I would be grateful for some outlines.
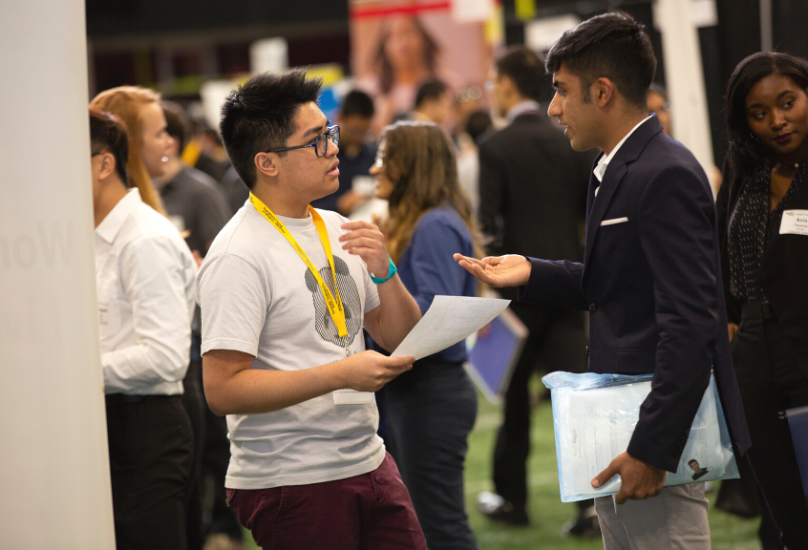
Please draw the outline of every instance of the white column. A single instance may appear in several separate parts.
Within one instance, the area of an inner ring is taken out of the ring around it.
[[[1,0],[0,5],[0,541],[2,548],[27,549],[94,550],[115,548],[95,295],[95,279],[89,137],[85,9],[83,0]]]
[[[672,111],[671,115],[673,130],[676,139],[684,144],[693,153],[708,175],[711,174],[714,162],[706,95],[703,74],[698,30],[691,17],[690,0],[657,0],[656,13],[658,17],[657,23],[661,32],[665,66],[666,86]]]
[[[772,11],[772,0],[760,0],[760,17],[761,39],[761,51],[769,52],[773,51],[773,34]]]

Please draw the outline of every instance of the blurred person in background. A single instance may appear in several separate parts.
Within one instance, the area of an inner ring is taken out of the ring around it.
[[[408,113],[413,107],[418,86],[422,82],[431,78],[439,78],[453,89],[461,88],[459,77],[441,67],[439,61],[440,49],[434,38],[429,34],[421,21],[415,16],[398,15],[385,19],[382,24],[379,42],[373,61],[378,77],[372,81],[364,82],[363,87],[376,99],[377,115],[374,124],[376,135],[399,114]]]
[[[493,130],[493,121],[489,111],[481,109],[470,113],[465,120],[464,131],[458,138],[459,148],[458,155],[458,178],[461,186],[465,191],[469,198],[474,215],[476,220],[478,215],[479,205],[479,144],[484,136]]]
[[[220,183],[222,189],[226,199],[227,204],[230,210],[231,215],[235,213],[246,201],[249,195],[249,191],[240,178],[234,166],[230,166],[225,173]]]
[[[477,284],[475,278],[458,266],[452,257],[453,250],[464,250],[468,254],[481,258],[481,248],[469,202],[459,185],[453,146],[445,132],[433,123],[399,122],[385,130],[377,163],[371,172],[377,177],[377,197],[389,201],[389,216],[383,226],[386,242],[403,283],[417,302],[422,314],[427,311],[436,295],[476,296]],[[385,442],[395,459],[411,497],[429,548],[433,550],[478,548],[466,514],[463,481],[463,465],[468,448],[467,437],[474,425],[477,409],[477,392],[462,365],[468,358],[464,341],[443,351],[415,362],[413,369],[387,384],[379,394],[386,417],[387,435]]]
[[[372,121],[375,111],[372,98],[367,94],[359,90],[351,90],[343,99],[338,120],[340,128],[340,145],[337,157],[340,162],[339,188],[335,193],[312,202],[312,207],[336,211],[345,216],[349,216],[357,206],[363,204],[371,198],[374,187],[373,179],[369,172],[375,160],[377,145],[368,142]]]
[[[421,122],[432,122],[441,126],[450,114],[453,106],[453,95],[448,88],[445,83],[437,79],[430,79],[421,83],[417,90],[413,110],[410,115],[410,120]]]
[[[167,131],[172,140],[164,175],[154,179],[155,185],[159,191],[168,217],[184,237],[198,262],[206,255],[211,243],[230,217],[229,211],[217,182],[205,173],[186,165],[179,156],[186,146],[190,131],[188,118],[182,106],[164,99],[161,103],[167,123]],[[194,464],[188,514],[188,550],[201,550],[203,546],[202,499],[203,490],[201,472],[201,465],[205,444],[206,406],[202,389],[201,342],[199,312],[197,307],[193,318],[191,358],[188,370],[183,383],[184,387],[183,402],[192,424],[194,436]]]
[[[788,423],[781,415],[786,409],[808,405],[808,289],[805,282],[808,271],[808,236],[795,220],[808,211],[808,72],[800,60],[786,54],[762,52],[744,59],[731,75],[726,94],[727,133],[730,143],[725,170],[726,182],[719,193],[717,205],[724,277],[733,360],[752,442],[748,455],[753,472],[786,548],[808,548],[808,509],[799,480],[800,476]]]
[[[185,238],[192,251],[204,257],[213,240],[229,218],[229,212],[218,183],[207,174],[184,163],[180,155],[186,146],[189,133],[189,121],[182,107],[176,103],[164,100],[161,103],[167,123],[167,132],[173,141],[168,151],[164,175],[154,178],[154,183],[160,193],[167,215]]]
[[[650,87],[647,99],[647,109],[650,114],[655,114],[660,123],[665,134],[671,135],[671,129],[670,106],[665,88],[658,84],[654,83]]]
[[[183,379],[188,368],[196,268],[191,252],[170,222],[143,202],[138,188],[127,189],[127,130],[119,119],[103,111],[97,106],[90,106],[90,121],[93,205],[94,209],[97,292],[100,326],[101,363],[103,368],[116,546],[120,550],[150,549],[181,550],[186,548],[186,511],[193,457],[193,432],[187,414],[182,404]],[[143,122],[145,139],[152,136],[149,117],[157,118],[157,111],[150,111]]]
[[[192,122],[192,134],[188,139],[186,145],[180,152],[183,160],[187,165],[195,168],[207,174],[216,181],[220,182],[231,165],[218,133],[215,129],[211,128],[203,118],[195,118]]]
[[[673,133],[671,112],[671,108],[665,88],[657,83],[652,83],[647,98],[647,108],[649,113],[656,115],[662,127],[664,133],[674,138]],[[722,174],[719,168],[712,164],[708,167],[705,167],[709,178],[714,197],[717,195],[722,181]]]
[[[160,104],[160,95],[149,89],[133,86],[122,86],[101,92],[92,100],[91,105],[97,106],[103,110],[116,115],[125,123],[128,133],[129,158],[126,169],[129,175],[130,185],[138,189],[143,202],[161,214],[165,214],[162,202],[152,183],[152,178],[158,178],[165,174],[169,151],[172,141],[166,130],[166,120]]]
[[[515,46],[495,62],[489,86],[492,105],[508,122],[508,126],[482,142],[479,147],[479,217],[482,230],[491,241],[488,247],[492,255],[508,253],[565,260],[581,260],[582,248],[579,227],[583,222],[592,155],[573,152],[563,135],[543,113],[538,101],[545,66],[535,53],[522,46]],[[530,407],[529,380],[537,370],[583,372],[586,367],[586,343],[585,317],[581,312],[550,307],[538,307],[513,301],[510,307],[530,331],[505,395],[503,423],[498,432],[493,457],[493,477],[496,494],[482,493],[477,501],[480,511],[490,518],[511,524],[522,525],[529,523],[526,507],[528,495],[526,464],[530,449]],[[565,528],[572,535],[600,536],[593,501],[581,501],[578,519]],[[513,291],[501,291],[504,297],[515,298]]]
[[[472,140],[477,147],[488,135],[494,128],[493,120],[489,111],[482,109],[470,114],[465,123],[465,130]]]

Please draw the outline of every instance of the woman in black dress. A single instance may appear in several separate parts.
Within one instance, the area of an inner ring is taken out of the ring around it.
[[[767,504],[787,548],[808,548],[808,506],[803,494],[789,426],[780,413],[788,409],[808,405],[808,232],[803,221],[808,215],[808,72],[798,59],[786,54],[762,52],[748,57],[737,66],[728,84],[726,109],[729,146],[724,181],[717,203],[730,336],[734,362],[752,442],[748,457]]]

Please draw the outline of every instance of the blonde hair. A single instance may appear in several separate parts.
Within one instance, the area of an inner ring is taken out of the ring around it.
[[[143,201],[161,214],[166,215],[161,199],[154,187],[141,155],[141,151],[143,139],[143,122],[140,113],[143,106],[154,103],[158,105],[161,98],[157,92],[145,88],[134,86],[122,86],[101,92],[91,101],[90,105],[99,107],[103,110],[118,116],[125,123],[128,133],[129,158],[126,165],[130,184],[138,189]]]
[[[482,257],[483,251],[480,235],[473,218],[470,200],[458,182],[457,163],[452,144],[444,131],[433,123],[399,122],[384,129],[383,138],[385,145],[383,156],[385,176],[394,184],[389,199],[389,218],[384,228],[388,250],[394,262],[398,262],[409,244],[413,233],[420,219],[432,209],[449,204],[457,211],[471,234],[476,258]]]

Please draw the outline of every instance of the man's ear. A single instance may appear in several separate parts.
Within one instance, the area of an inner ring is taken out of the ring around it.
[[[590,88],[591,99],[600,107],[604,107],[612,101],[616,93],[616,89],[613,82],[609,79],[605,77],[601,77],[594,81]]]
[[[275,153],[270,153],[258,152],[254,158],[254,163],[258,171],[270,177],[277,177],[279,173],[279,165],[280,157]]]
[[[108,178],[116,172],[116,159],[111,153],[107,152],[101,154],[101,158],[100,160],[101,164],[100,169],[98,176],[100,181],[106,180]]]

